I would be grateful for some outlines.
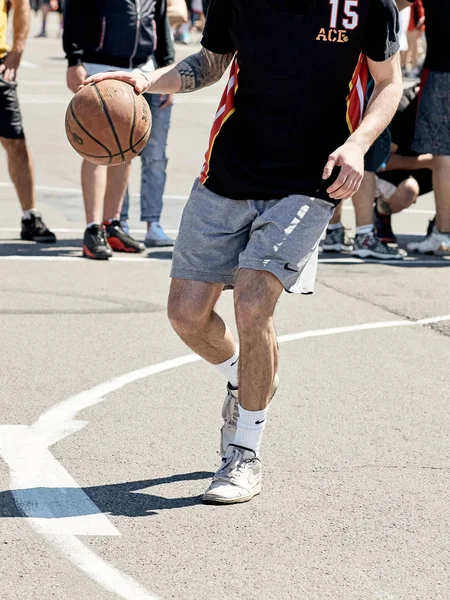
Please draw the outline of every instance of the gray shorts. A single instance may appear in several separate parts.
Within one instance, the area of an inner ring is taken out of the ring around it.
[[[270,272],[279,280],[287,291],[295,293],[312,293],[317,269],[319,241],[334,211],[334,205],[324,200],[294,194],[279,200],[234,200],[226,198],[212,192],[196,180],[182,216],[179,234],[174,249],[171,277],[227,285],[233,285],[237,270],[242,268]]]

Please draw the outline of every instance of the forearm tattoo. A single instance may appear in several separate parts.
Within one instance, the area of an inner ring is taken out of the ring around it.
[[[216,54],[202,48],[200,52],[190,56],[178,64],[175,68],[179,73],[181,78],[181,84],[180,93],[192,92],[199,89],[209,86],[215,83],[222,77],[233,57],[233,54]]]

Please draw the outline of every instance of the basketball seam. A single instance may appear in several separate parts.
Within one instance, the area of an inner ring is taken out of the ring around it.
[[[136,152],[134,152],[133,145],[133,136],[136,124],[136,119],[137,115],[136,104],[135,94],[134,90],[130,87],[130,92],[132,96],[133,100],[133,117],[131,129],[130,134],[130,147],[132,151],[136,154]]]
[[[101,147],[107,152],[107,156],[103,157],[105,158],[109,158],[111,163],[113,156],[109,149],[92,135],[89,133],[78,119],[75,113],[71,102],[69,106],[72,116],[75,121],[82,131],[89,137],[93,140]],[[83,154],[89,155],[88,154],[83,152]]]
[[[80,150],[76,149],[77,152],[91,158],[98,158],[102,159],[110,158],[110,161],[118,156],[122,156],[122,153],[113,154],[109,154],[108,156],[99,155],[95,155],[89,154]],[[140,154],[133,149],[147,136],[151,127],[149,126],[141,138],[131,147],[124,150],[123,151],[124,154],[131,151],[135,154]]]
[[[95,83],[91,85],[93,85],[99,98],[99,100],[103,109],[117,144],[119,152],[116,156],[121,155],[123,161],[125,162],[125,157],[116,131],[111,117],[107,108],[106,103],[102,96],[100,91]]]

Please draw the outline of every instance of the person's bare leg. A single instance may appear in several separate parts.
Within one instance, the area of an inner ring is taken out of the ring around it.
[[[81,171],[81,177],[83,196],[87,223],[95,223],[100,224],[102,220],[102,213],[106,187],[107,166],[95,165],[83,159]]]
[[[41,5],[42,19],[42,26],[41,35],[45,35],[47,30],[47,25],[48,15],[50,11],[50,5],[48,4],[43,4]]]
[[[275,307],[283,288],[279,280],[269,272],[241,269],[236,278],[234,295],[236,319],[239,335],[240,350],[239,371],[239,404],[248,411],[257,411],[265,409],[269,403],[273,390],[273,381],[278,368],[278,350],[273,318]]]
[[[125,193],[128,183],[131,167],[131,162],[127,162],[120,165],[107,168],[107,176],[104,200],[104,211],[103,216],[104,220],[120,220],[120,214]]]
[[[233,335],[227,325],[214,310],[215,305],[223,289],[223,284],[213,284],[174,278],[171,283],[168,304],[168,316],[173,328],[186,345],[204,359],[214,365],[222,363],[234,355],[236,351],[236,345]]]
[[[355,211],[356,226],[360,227],[374,224],[373,223],[373,206],[376,189],[376,178],[375,173],[365,171],[363,180],[359,189],[352,199]]]
[[[34,176],[32,159],[27,147],[25,139],[14,139],[0,138],[1,143],[6,151],[8,164],[9,174],[14,185],[23,211],[34,209],[36,204],[34,186]]]
[[[343,203],[341,202],[336,208],[331,219],[330,220],[329,225],[333,225],[341,223],[342,215],[342,209]]]
[[[386,216],[398,213],[415,203],[420,192],[419,184],[414,177],[409,177],[409,178],[401,182],[392,196],[387,199],[382,198],[377,201],[377,209],[379,213]]]
[[[450,156],[437,156],[435,159],[433,171],[433,187],[435,195],[436,207],[436,228],[443,233],[450,233]]]

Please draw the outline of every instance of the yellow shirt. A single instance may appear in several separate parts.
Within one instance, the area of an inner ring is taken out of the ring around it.
[[[8,48],[6,37],[7,25],[7,13],[6,0],[0,0],[0,59],[7,53]]]

